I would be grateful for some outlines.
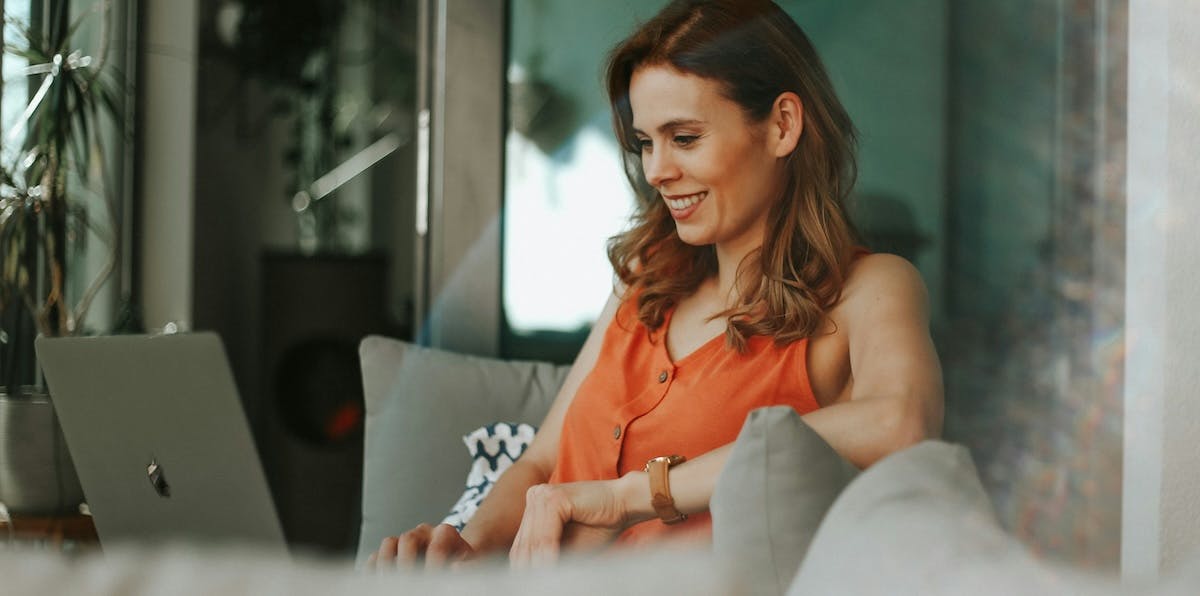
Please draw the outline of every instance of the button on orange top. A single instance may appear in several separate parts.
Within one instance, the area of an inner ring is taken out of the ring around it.
[[[725,345],[723,333],[673,363],[666,349],[665,334],[674,311],[668,312],[663,326],[651,333],[636,319],[636,300],[625,300],[606,331],[597,363],[581,384],[565,416],[552,483],[613,479],[631,471],[641,470],[650,458],[677,453],[691,459],[734,441],[749,411],[763,406],[790,405],[803,415],[819,408],[810,385],[806,367],[807,339],[778,347],[770,337],[749,337],[747,353],[741,354]],[[654,519],[631,527],[619,539],[624,542],[641,543],[671,536],[695,535],[706,538],[711,537],[711,515],[705,513],[691,516],[686,522],[668,526]]]

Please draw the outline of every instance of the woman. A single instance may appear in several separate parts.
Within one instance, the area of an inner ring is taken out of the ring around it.
[[[423,526],[384,541],[375,559],[409,564],[423,557],[428,568],[507,548],[515,566],[554,561],[560,549],[618,542],[646,543],[677,535],[703,539],[712,531],[707,509],[715,480],[750,409],[788,403],[841,455],[864,468],[884,455],[941,432],[942,390],[939,363],[928,332],[927,296],[917,271],[901,258],[860,250],[842,205],[854,178],[854,131],[810,42],[795,23],[770,0],[676,0],[613,50],[606,75],[617,136],[624,149],[631,181],[644,197],[632,229],[612,239],[609,252],[619,283],[574,364],[533,445],[506,472],[461,534],[449,526]],[[668,476],[672,502],[651,502],[651,476]],[[660,458],[675,454],[687,457],[682,464]]]

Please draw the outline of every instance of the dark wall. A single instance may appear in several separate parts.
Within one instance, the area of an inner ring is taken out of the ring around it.
[[[415,123],[415,0],[377,0],[348,3],[322,35],[332,45],[334,108],[345,106],[344,96],[353,95],[359,114],[349,126],[331,128],[323,171],[328,171],[389,131],[400,140],[401,147],[345,186],[335,198],[352,203],[351,216],[346,219],[348,242],[334,254],[312,260],[312,266],[294,265],[301,256],[297,218],[290,201],[297,188],[296,147],[309,138],[296,133],[300,110],[306,109],[294,83],[282,82],[278,73],[265,73],[219,33],[223,1],[201,1],[194,228],[194,328],[221,334],[274,488],[302,485],[298,474],[307,474],[313,484],[321,483],[320,465],[359,466],[352,449],[325,450],[286,446],[286,428],[277,421],[280,382],[273,368],[288,350],[309,340],[302,330],[329,327],[322,321],[355,320],[336,339],[352,351],[359,338],[368,332],[405,336],[412,293],[414,152],[411,136]],[[343,528],[329,528],[323,536],[308,530],[301,538],[311,546],[339,549],[351,543]],[[370,296],[371,313],[345,301],[313,300],[312,296],[330,295],[328,285],[341,283],[350,278],[355,286],[335,295]],[[281,262],[288,263],[290,290],[267,279],[268,269]],[[354,482],[338,476],[336,491],[358,494]],[[284,516],[302,507],[280,502]],[[295,325],[267,314],[290,313]],[[285,519],[285,529],[292,538],[298,535]],[[270,37],[250,29],[242,36]],[[357,519],[347,523],[357,532]]]

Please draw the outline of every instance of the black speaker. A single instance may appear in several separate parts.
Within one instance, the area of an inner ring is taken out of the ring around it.
[[[388,332],[386,301],[386,259],[381,256],[306,256],[284,253],[266,253],[263,258],[262,398],[257,433],[259,447],[288,543],[306,549],[340,553],[351,551],[356,545],[361,510],[363,395],[357,345],[364,335]]]

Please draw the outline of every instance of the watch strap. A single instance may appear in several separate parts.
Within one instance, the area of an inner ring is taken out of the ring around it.
[[[648,473],[651,497],[651,504],[661,521],[665,524],[675,524],[686,520],[688,516],[677,509],[670,490],[669,477],[669,468],[687,461],[685,457],[680,455],[657,457],[649,460],[644,469]]]

